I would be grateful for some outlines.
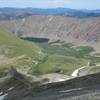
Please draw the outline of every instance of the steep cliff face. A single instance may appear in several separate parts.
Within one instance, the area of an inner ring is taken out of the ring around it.
[[[8,21],[0,21],[0,25],[3,27],[5,27],[11,31],[19,35],[28,36],[36,36],[47,37],[51,39],[59,39],[67,41],[72,41],[72,42],[76,41],[78,42],[83,41],[87,41],[92,42],[90,41],[96,42],[100,41],[100,17],[83,19],[73,18],[68,17],[54,16],[45,16],[33,15],[33,16],[25,18],[25,19],[14,20]]]

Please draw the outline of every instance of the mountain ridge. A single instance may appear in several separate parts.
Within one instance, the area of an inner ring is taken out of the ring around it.
[[[100,38],[100,21],[100,17],[93,18],[79,19],[70,17],[54,16],[48,16],[36,15],[32,15],[32,16],[22,19],[16,20],[0,21],[0,26],[1,26],[7,29],[15,34],[19,36],[30,37],[37,37],[48,38],[52,41],[59,40],[68,42],[72,42],[78,44],[78,45],[82,44],[86,44],[93,45],[100,50],[99,48]]]
[[[3,20],[4,20],[19,19],[27,17],[33,15],[42,15],[49,16],[47,15],[58,16],[70,17],[83,18],[87,18],[96,17],[100,17],[100,11],[99,9],[95,10],[86,10],[88,9],[84,10],[83,9],[81,10],[82,9],[77,10],[79,9],[64,8],[10,8],[6,7],[8,8],[4,7],[6,8],[0,8],[0,19]]]

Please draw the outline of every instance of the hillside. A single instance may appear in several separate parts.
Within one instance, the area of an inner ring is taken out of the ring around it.
[[[36,9],[28,8],[24,9],[10,8],[0,8],[0,100],[40,100],[84,100],[95,100],[100,98],[100,40],[100,10],[78,10],[61,8],[51,9]]]
[[[59,44],[61,45],[56,45],[56,42],[48,43],[47,42],[41,43],[41,40],[40,42],[30,41],[24,40],[17,37],[13,34],[1,28],[0,29],[0,67],[0,76],[7,74],[12,67],[17,68],[25,72],[26,73],[34,75],[39,75],[51,73],[56,73],[65,74],[71,76],[72,72],[77,69],[83,66],[86,66],[90,60],[92,65],[89,66],[89,69],[92,69],[86,72],[89,74],[90,73],[99,72],[100,68],[95,66],[100,62],[99,57],[96,57],[90,56],[90,53],[94,51],[95,50],[91,47],[86,46],[80,47],[73,47],[73,44],[68,43],[59,41]],[[86,69],[88,69],[87,67]]]
[[[26,71],[29,71],[31,68],[32,67],[35,65],[35,60],[36,62],[41,61],[42,58],[43,60],[44,55],[39,47],[33,43],[27,42],[18,38],[19,37],[13,36],[15,35],[1,28],[0,29],[0,75],[2,75],[4,73],[8,72],[8,70],[12,67],[20,67],[20,69],[22,69]]]
[[[8,20],[0,20],[0,27],[2,27],[0,30],[1,30],[0,35],[1,36],[0,41],[0,55],[1,53],[0,60],[1,60],[0,65],[2,69],[1,74],[5,71],[6,72],[5,68],[17,67],[26,72],[29,74],[38,75],[46,74],[51,73],[58,73],[63,74],[70,75],[76,70],[87,66],[88,61],[92,64],[89,66],[89,72],[87,67],[86,69],[88,74],[90,73],[99,72],[100,70],[99,64],[100,60],[100,55],[99,53],[95,55],[90,55],[93,51],[97,50],[96,51],[100,52],[100,30],[99,32],[100,24],[100,17],[90,18],[73,18],[71,17],[53,16],[31,15],[33,16],[22,18],[24,19]],[[7,31],[3,30],[2,28],[6,29]]]
[[[35,37],[39,37],[48,38],[52,41],[59,40],[70,42],[72,42],[78,45],[85,45],[85,44],[94,46],[96,50],[100,50],[99,46],[100,38],[100,21],[100,17],[90,18],[81,19],[79,18],[64,17],[60,16],[48,16],[34,15],[29,17],[28,17],[24,19],[15,20],[7,21],[0,21],[0,26],[1,26],[18,35],[19,36],[31,37],[31,36]]]

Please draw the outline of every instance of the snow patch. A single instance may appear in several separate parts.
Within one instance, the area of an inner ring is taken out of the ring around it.
[[[0,96],[0,100],[4,100],[7,95],[9,94],[7,93],[5,94]]]
[[[86,66],[79,68],[74,71],[71,76],[76,77],[78,77],[80,72],[86,68]]]
[[[82,88],[76,88],[74,89],[66,90],[62,91],[58,91],[64,93],[75,91],[82,90]]]

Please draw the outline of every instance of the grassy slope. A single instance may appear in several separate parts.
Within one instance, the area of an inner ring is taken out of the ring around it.
[[[19,39],[19,38],[14,36],[13,34],[2,29],[0,29],[0,45],[1,49],[6,48],[5,50],[6,52],[6,49],[10,49],[13,51],[11,52],[5,53],[5,55],[10,56],[17,56],[23,54],[31,56],[34,55],[36,57],[39,50],[40,52],[40,48],[34,44],[27,42],[26,42],[23,40]],[[5,52],[1,50],[2,52],[0,53],[4,53]]]
[[[47,57],[42,61],[44,62],[40,63],[38,67],[33,69],[33,73],[37,73],[35,74],[39,73],[43,74],[48,73],[56,72],[60,73],[59,72],[69,75],[76,69],[83,66],[87,65],[87,64],[90,59],[87,58],[89,57],[87,57],[91,51],[92,49],[88,47],[83,47],[85,48],[80,47],[80,51],[78,47],[78,51],[76,48],[72,48],[72,47],[68,45],[70,44],[63,45],[57,46],[59,45],[51,45],[47,43],[38,43],[38,44],[41,48],[47,55]],[[84,49],[84,53],[83,51]]]
[[[56,73],[54,72],[63,73],[69,75],[76,69],[83,66],[87,64],[88,61],[84,59],[80,59],[73,57],[68,56],[56,55],[49,55],[49,56],[46,62],[41,64],[40,65],[39,67],[40,71],[47,73],[53,72]]]
[[[44,55],[41,51],[41,50],[38,46],[33,43],[22,40],[15,36],[11,33],[1,28],[0,29],[0,55],[6,56],[6,58],[10,59],[12,58],[11,62],[10,60],[10,64],[9,62],[8,64],[9,60],[6,61],[6,59],[4,63],[1,62],[0,65],[0,69],[3,69],[1,70],[0,70],[2,73],[2,70],[5,70],[5,67],[8,68],[12,66],[15,67],[22,67],[23,69],[23,65],[25,68],[25,65],[27,69],[27,67],[31,67],[34,66],[33,60],[38,62],[39,61],[41,60]],[[20,59],[17,59],[17,58],[20,56],[22,56],[22,58],[18,58]],[[14,60],[12,59],[14,58],[18,60]]]
[[[81,67],[88,64],[86,63],[91,60],[97,62],[98,59],[98,62],[100,62],[100,61],[97,57],[97,60],[93,57],[89,57],[89,53],[93,50],[91,47],[83,47],[73,48],[72,49],[71,44],[63,44],[59,46],[57,45],[53,45],[46,43],[40,43],[34,44],[33,42],[29,42],[25,40],[20,39],[12,34],[13,33],[8,32],[5,30],[1,28],[0,29],[0,56],[4,55],[7,58],[11,60],[6,60],[2,63],[1,61],[0,64],[0,72],[1,76],[5,72],[11,67],[19,67],[23,70],[26,71],[31,74],[39,75],[48,73],[52,73],[56,72],[59,73],[63,73],[69,75],[77,68]],[[18,58],[19,56],[19,60]],[[95,70],[97,70],[96,68]]]

